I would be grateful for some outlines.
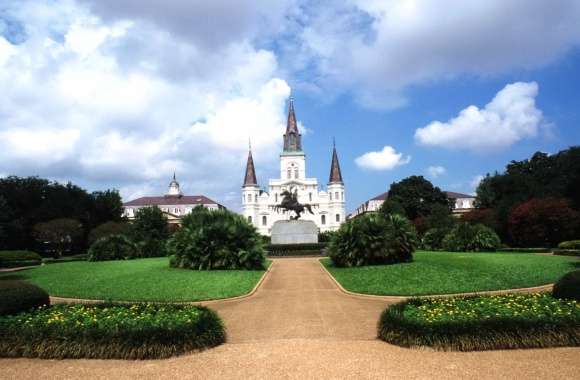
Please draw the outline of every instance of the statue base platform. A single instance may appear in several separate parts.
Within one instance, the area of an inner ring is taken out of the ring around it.
[[[271,232],[271,244],[293,244],[314,243],[318,243],[318,228],[313,221],[301,220],[292,220],[288,221],[276,221],[273,225]]]

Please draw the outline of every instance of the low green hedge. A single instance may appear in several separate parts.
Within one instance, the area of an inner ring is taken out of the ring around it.
[[[553,251],[554,255],[567,256],[580,256],[580,249],[556,249]]]
[[[20,251],[0,251],[0,268],[9,268],[29,266],[36,265],[40,265],[42,261],[41,256],[34,252],[30,251],[18,250]]]
[[[416,347],[427,346],[440,350],[474,351],[485,350],[574,346],[580,346],[580,303],[572,300],[558,300],[547,294],[539,294],[463,297],[427,299],[414,299],[391,306],[382,313],[378,326],[378,335],[380,339],[390,343],[406,347]]]
[[[546,248],[500,248],[497,250],[503,252],[518,253],[550,253],[552,249]]]
[[[561,242],[558,246],[559,249],[572,250],[580,250],[580,240],[574,240],[570,241],[567,241]]]
[[[67,262],[86,261],[88,260],[88,254],[77,254],[79,255],[65,256],[58,258],[43,258],[42,262],[45,264],[63,263]]]
[[[292,256],[323,256],[323,251],[327,245],[326,243],[304,243],[302,244],[271,244],[265,247],[268,255],[269,256],[279,257]]]
[[[222,321],[215,312],[204,307],[188,306],[141,304],[120,306],[100,304],[102,305],[58,305],[41,309],[35,312],[23,313],[13,316],[0,317],[0,357],[35,357],[49,359],[80,358],[107,359],[150,359],[165,358],[198,349],[212,347],[225,342],[225,333]]]
[[[18,280],[0,280],[0,316],[3,315],[15,314],[23,311],[27,311],[42,306],[49,305],[50,302],[48,293],[42,289],[34,285]]]

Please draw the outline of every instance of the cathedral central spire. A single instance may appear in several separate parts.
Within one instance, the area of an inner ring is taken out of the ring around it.
[[[301,136],[298,129],[297,124],[294,108],[294,101],[292,97],[290,97],[289,103],[287,125],[286,132],[284,135],[284,152],[302,151]]]

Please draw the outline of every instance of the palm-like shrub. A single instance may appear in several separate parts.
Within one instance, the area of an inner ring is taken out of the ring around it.
[[[166,247],[171,258],[169,264],[173,267],[201,270],[224,269],[263,269],[265,253],[262,240],[256,229],[241,216],[226,210],[211,211],[201,207],[196,207],[193,211],[182,219],[182,227],[169,240]]]
[[[328,254],[335,266],[346,267],[392,263],[412,260],[412,253],[415,249],[417,244],[417,236],[413,226],[405,217],[397,214],[384,216],[378,213],[364,215],[348,221],[342,225],[333,237],[328,248]]]
[[[490,228],[481,224],[475,225],[471,225],[467,223],[461,223],[450,231],[444,238],[442,242],[442,245],[445,250],[462,252],[475,251],[495,251],[500,247],[501,242],[497,234]]]
[[[422,249],[429,250],[438,250],[442,249],[443,245],[443,240],[450,230],[449,228],[431,228],[424,234],[421,240],[421,245]]]
[[[88,261],[124,260],[138,257],[138,251],[136,245],[124,235],[110,235],[99,239],[88,249]]]

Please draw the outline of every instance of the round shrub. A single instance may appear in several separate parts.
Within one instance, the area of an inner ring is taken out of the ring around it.
[[[168,254],[172,257],[169,265],[173,267],[201,270],[224,269],[263,269],[264,265],[265,251],[263,247],[262,239],[254,227],[245,220],[242,216],[226,210],[219,210],[211,211],[201,207],[197,207],[182,219],[182,228],[173,234],[167,243]]]
[[[431,228],[424,234],[421,240],[421,245],[422,249],[429,250],[438,250],[442,249],[443,245],[443,240],[447,234],[451,230],[448,228]]]
[[[164,240],[156,239],[152,238],[148,239],[142,240],[137,243],[138,256],[143,258],[154,257],[163,257],[167,256],[166,243]]]
[[[413,252],[416,248],[417,242],[417,234],[412,224],[403,216],[396,214],[384,216],[378,213],[364,215],[343,223],[332,239],[328,247],[328,254],[336,267],[348,267],[381,264],[411,261]]]
[[[34,285],[18,280],[0,280],[0,315],[4,315],[15,314],[45,305],[49,305],[50,301],[48,293],[42,289]]]
[[[464,252],[473,251],[495,251],[501,246],[501,242],[497,234],[490,228],[481,224],[475,225],[471,225],[467,223],[461,223],[452,229],[444,238],[442,242],[443,249],[450,251]]]
[[[132,259],[138,256],[138,251],[136,245],[124,235],[111,235],[97,240],[88,250],[88,261],[124,260],[128,259]]]
[[[555,283],[552,294],[554,298],[563,299],[569,299],[573,300],[580,301],[580,270],[576,270],[566,274],[559,281]]]
[[[109,222],[104,223],[91,230],[88,237],[88,242],[90,246],[96,241],[101,238],[106,237],[112,235],[127,235],[130,233],[131,227],[130,223],[109,221]]]

